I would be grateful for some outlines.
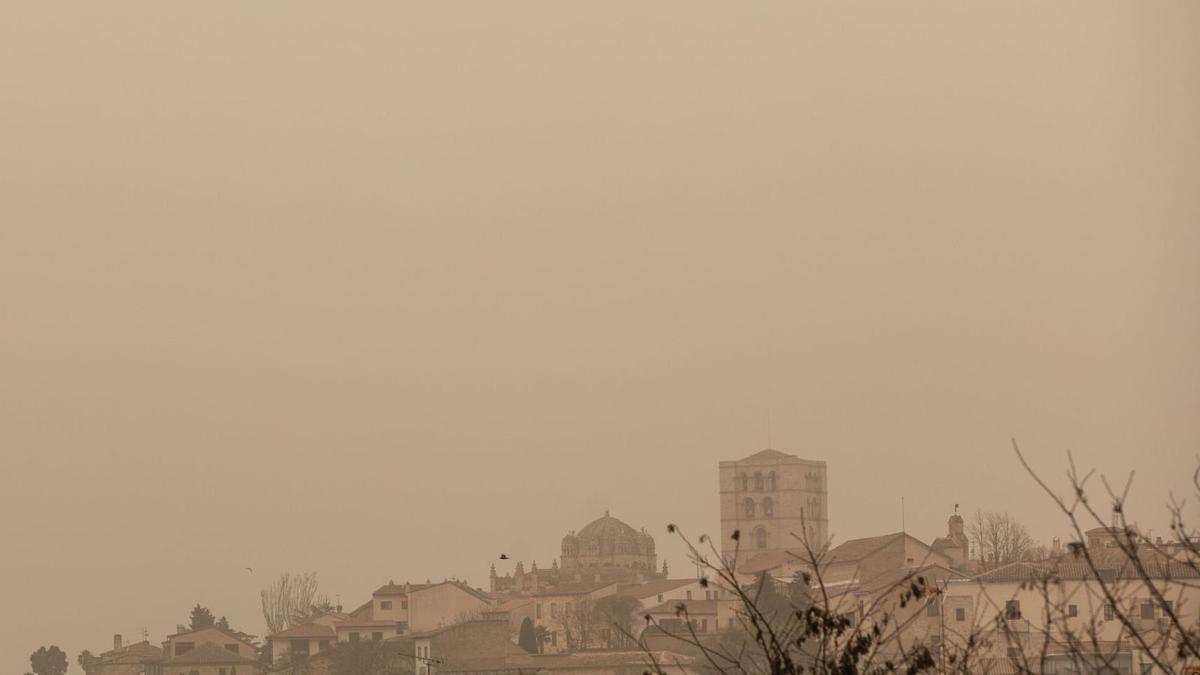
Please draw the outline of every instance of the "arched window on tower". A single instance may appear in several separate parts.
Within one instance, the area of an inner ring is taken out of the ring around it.
[[[775,471],[770,471],[767,476],[767,487],[768,491],[775,491],[777,488],[777,479]]]
[[[767,531],[763,528],[760,527],[755,530],[755,546],[760,549],[764,549],[768,547]]]
[[[744,472],[739,475],[740,486],[742,491],[749,491],[749,480],[747,475]]]
[[[744,507],[744,515],[749,518],[753,518],[755,515],[755,504],[752,498],[746,498],[743,503]]]
[[[764,490],[764,478],[761,472],[755,472],[754,476],[755,490],[760,491]]]
[[[773,517],[773,500],[769,497],[765,497],[762,501],[762,515],[765,517]]]

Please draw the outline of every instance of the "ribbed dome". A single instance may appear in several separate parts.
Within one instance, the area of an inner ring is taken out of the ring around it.
[[[620,520],[611,516],[606,512],[605,516],[593,521],[580,530],[577,537],[582,542],[595,541],[614,541],[619,540],[636,541],[639,537],[640,533],[632,527]]]

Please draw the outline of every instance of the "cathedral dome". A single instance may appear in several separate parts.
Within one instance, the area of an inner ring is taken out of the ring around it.
[[[604,516],[591,522],[579,531],[577,538],[583,542],[614,542],[618,540],[633,541],[639,539],[639,532],[619,519],[612,517],[606,512]]]

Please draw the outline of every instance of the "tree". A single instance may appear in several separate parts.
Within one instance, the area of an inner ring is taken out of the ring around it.
[[[93,666],[98,659],[89,650],[85,649],[77,656],[77,661],[83,671],[86,673],[92,670]]]
[[[263,616],[270,633],[278,632],[293,626],[303,624],[312,618],[316,613],[330,606],[328,598],[320,594],[315,572],[294,575],[285,572],[270,586],[260,591]]]
[[[533,623],[529,617],[525,617],[521,624],[517,645],[531,653],[539,653],[540,651]]]
[[[30,656],[31,668],[33,675],[64,675],[68,668],[68,661],[67,656],[56,644],[49,647],[42,646]]]
[[[199,630],[205,628],[213,627],[216,622],[214,615],[208,608],[204,607],[197,603],[191,611],[189,624],[191,630]]]
[[[1007,513],[993,512],[986,512],[979,510],[974,515],[968,527],[968,534],[976,548],[978,557],[984,570],[989,570],[1007,564],[1031,559],[1038,546],[1024,526]]]
[[[642,607],[641,602],[635,598],[625,595],[610,595],[599,599],[594,604],[594,610],[598,624],[606,628],[606,647],[613,648],[628,647],[630,642],[627,636],[632,632],[634,619]]]

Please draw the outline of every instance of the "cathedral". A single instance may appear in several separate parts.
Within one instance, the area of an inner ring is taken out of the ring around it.
[[[526,570],[522,561],[517,561],[514,572],[499,577],[493,564],[490,577],[491,592],[526,592],[549,591],[560,585],[585,582],[643,583],[650,580],[666,578],[667,570],[666,563],[658,572],[654,538],[643,528],[639,531],[606,512],[604,516],[589,523],[577,532],[569,532],[562,540],[560,561],[555,561],[550,569],[539,569],[535,561],[530,569]]]

